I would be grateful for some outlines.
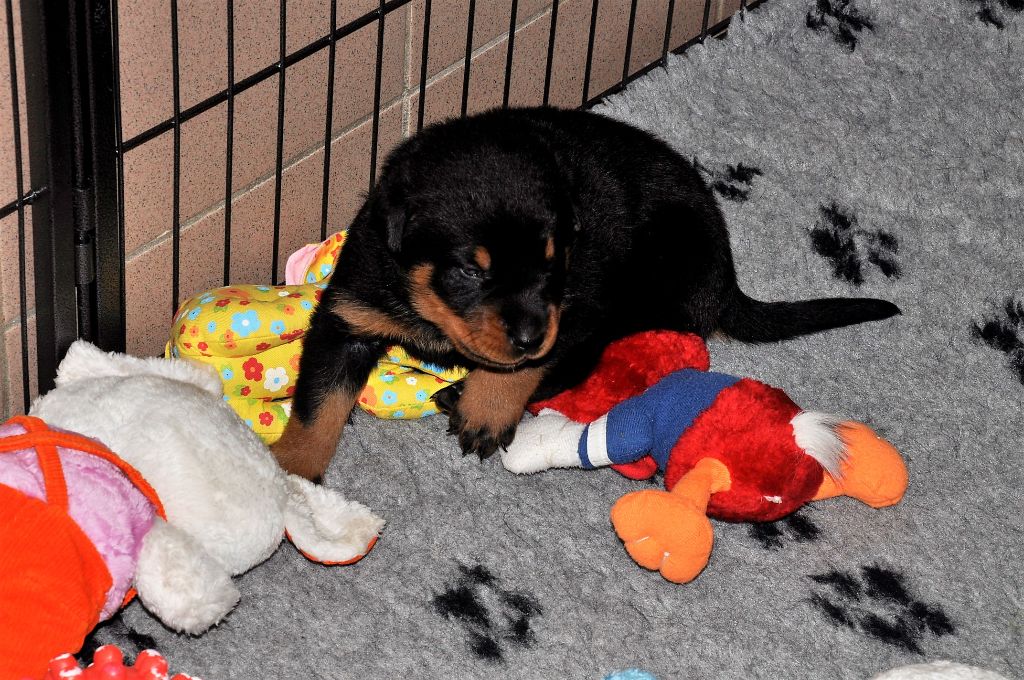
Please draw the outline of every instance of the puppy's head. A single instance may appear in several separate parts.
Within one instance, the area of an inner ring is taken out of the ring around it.
[[[440,329],[461,354],[478,363],[495,368],[510,368],[546,355],[557,338],[565,275],[565,250],[575,222],[572,206],[552,156],[542,145],[525,140],[504,144],[490,137],[422,135],[416,144],[393,157],[385,171],[377,195],[379,225],[389,250],[404,272],[409,302],[418,315]]]

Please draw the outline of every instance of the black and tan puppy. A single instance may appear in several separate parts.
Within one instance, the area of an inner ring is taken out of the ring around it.
[[[712,194],[690,163],[650,134],[592,113],[546,109],[524,109],[493,112],[431,126],[392,152],[377,184],[351,226],[346,244],[306,335],[291,419],[274,452],[285,469],[312,478],[325,471],[357,396],[387,345],[399,342],[418,358],[446,367],[461,365],[471,369],[460,388],[439,398],[464,451],[486,455],[511,442],[525,405],[582,381],[610,341],[636,331],[658,328],[692,331],[705,336],[717,330],[746,342],[771,341],[890,316],[900,311],[888,302],[863,298],[762,303],[738,289],[725,222]]]

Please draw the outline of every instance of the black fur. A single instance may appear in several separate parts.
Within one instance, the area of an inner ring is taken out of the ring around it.
[[[749,298],[738,287],[724,219],[711,191],[692,164],[656,138],[633,127],[592,113],[539,108],[496,111],[430,126],[395,150],[349,231],[348,239],[306,337],[292,416],[308,423],[331,390],[359,390],[388,343],[402,340],[413,355],[435,364],[502,371],[540,368],[544,377],[532,398],[547,398],[579,382],[590,372],[605,346],[614,339],[646,329],[667,328],[707,335],[719,330],[746,342],[766,342],[892,316],[900,311],[891,303],[866,298],[765,303]],[[525,351],[516,364],[496,365],[480,353],[467,353],[413,305],[411,273],[424,265],[432,266],[431,289],[459,318],[471,318],[485,308],[500,316],[513,346],[518,336],[530,341],[547,327],[542,311],[550,305],[562,309],[557,338],[549,352],[533,358]],[[380,312],[414,339],[358,333],[331,310],[345,301]],[[513,435],[519,412],[497,429],[476,431],[462,446],[487,455]],[[455,429],[462,428],[458,393],[447,393]],[[474,261],[473,252],[482,245],[494,259],[487,270]],[[732,171],[734,181],[747,183],[758,171],[739,165]],[[547,238],[554,239],[553,258],[545,259]]]

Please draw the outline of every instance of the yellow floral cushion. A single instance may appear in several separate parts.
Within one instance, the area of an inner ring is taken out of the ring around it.
[[[320,297],[345,239],[345,232],[338,232],[312,251],[298,285],[241,285],[219,288],[199,294],[181,304],[175,318],[165,355],[206,363],[216,368],[224,385],[224,398],[248,425],[269,445],[279,438],[290,414],[291,402],[302,349],[302,340],[314,308]],[[464,377],[465,369],[449,370],[414,359],[400,346],[392,346],[374,370],[358,399],[359,406],[371,414],[383,418],[414,419],[434,414],[438,411],[430,400],[436,391]]]

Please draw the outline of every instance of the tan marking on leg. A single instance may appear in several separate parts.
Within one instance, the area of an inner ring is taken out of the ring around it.
[[[311,422],[303,424],[294,414],[289,420],[281,437],[271,448],[274,455],[278,462],[285,471],[310,479],[315,479],[324,473],[334,455],[341,434],[357,396],[334,391],[329,395],[320,406]]]
[[[464,387],[458,403],[458,410],[463,419],[463,430],[484,429],[496,436],[509,427],[515,426],[519,421],[530,398],[536,390],[544,374],[544,370],[540,368],[528,368],[506,372],[498,372],[479,368],[471,371],[464,380]]]
[[[546,241],[545,246],[545,259],[550,261],[554,258],[555,252],[555,247],[554,238],[549,236]]]
[[[332,308],[333,312],[348,323],[356,335],[362,335],[385,338],[400,341],[409,341],[411,337],[406,328],[382,312],[347,300],[339,300]]]
[[[334,304],[331,311],[346,322],[355,334],[385,339],[409,347],[419,347],[441,353],[451,351],[451,346],[434,338],[424,337],[423,335],[397,321],[382,311],[368,307],[360,303],[342,299]]]
[[[489,252],[484,246],[478,246],[474,252],[474,260],[476,263],[482,270],[487,271],[490,269],[492,260]]]
[[[384,312],[357,302],[342,299],[335,303],[331,309],[334,314],[344,320],[356,335],[388,339],[404,342],[415,342],[415,335],[408,327],[397,321]]]

